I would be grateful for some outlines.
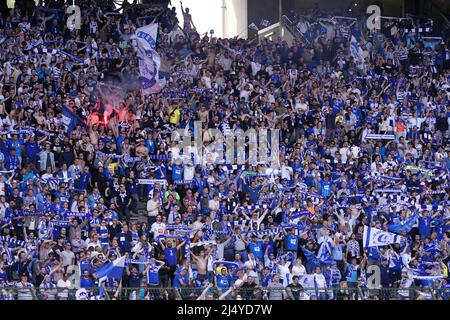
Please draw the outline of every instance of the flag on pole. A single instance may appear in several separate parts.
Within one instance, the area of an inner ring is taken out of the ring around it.
[[[299,278],[299,284],[304,288],[305,288],[309,289],[314,288],[314,275],[312,274],[307,274],[303,275],[300,275]]]
[[[307,249],[305,247],[301,247],[302,250],[307,261],[311,261],[313,264],[318,265],[320,264],[314,252]]]
[[[86,127],[86,125],[82,119],[68,108],[65,106],[63,106],[62,111],[62,116],[63,124],[66,128],[67,133],[70,134],[75,127],[79,124],[85,127]]]
[[[364,61],[361,54],[362,50],[359,43],[358,42],[354,36],[352,34],[350,44],[351,54],[355,60],[357,64],[362,64]]]
[[[124,256],[123,256],[119,258],[102,266],[97,272],[99,280],[101,281],[106,279],[109,278],[121,279],[122,278],[123,270],[124,270],[126,257]]]
[[[332,257],[329,254],[326,249],[327,245],[322,243],[322,244],[319,250],[319,254],[317,255],[312,251],[309,250],[304,247],[301,247],[302,250],[307,261],[311,262],[314,266],[323,266],[331,264],[333,261]]]
[[[405,231],[405,232],[409,232],[413,227],[413,226],[416,222],[419,216],[419,212],[417,211],[413,214],[402,223],[396,224],[387,224],[389,231],[397,233]]]
[[[253,21],[248,27],[249,29],[253,29],[254,30],[259,31],[259,29]]]
[[[139,68],[141,77],[142,91],[145,95],[157,93],[164,87],[165,82],[159,79],[159,71],[161,62],[160,57],[156,50],[156,43],[158,27],[158,24],[152,24],[136,29],[137,49],[137,53],[139,60]]]
[[[331,243],[328,241],[323,241],[320,246],[319,249],[317,256],[316,256],[318,260],[319,260],[321,264],[326,265],[330,264],[334,261],[332,257],[332,252],[331,248],[332,242]]]
[[[390,30],[391,36],[394,36],[399,30],[397,27],[397,26],[394,25]]]
[[[393,233],[384,231],[379,229],[366,226],[364,226],[363,244],[366,249],[367,247],[382,246],[388,245],[394,243],[400,243],[402,237]]]
[[[264,27],[268,27],[270,24],[270,22],[268,20],[264,19],[262,19],[260,25]]]
[[[430,48],[433,50],[435,50],[436,46],[439,45],[442,40],[442,38],[438,37],[433,38],[431,37],[423,37],[422,39],[424,48]]]
[[[106,296],[106,293],[103,284],[108,278],[120,279],[121,280],[123,272],[125,266],[126,258],[127,257],[123,256],[119,258],[102,266],[97,272],[97,273],[99,280],[99,293],[101,297]]]

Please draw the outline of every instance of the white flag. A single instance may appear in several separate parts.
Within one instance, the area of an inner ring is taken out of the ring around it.
[[[372,228],[364,225],[363,243],[364,247],[383,246],[394,243],[400,243],[402,237],[396,234],[389,232],[384,231],[376,228]]]
[[[248,28],[258,31],[259,29],[253,21],[248,27]]]
[[[359,43],[353,35],[352,34],[350,44],[351,54],[356,61],[354,61],[358,64],[362,64],[364,61],[361,54],[362,50]]]
[[[391,28],[390,32],[393,37],[396,33],[397,35],[398,29],[395,25]]]
[[[164,87],[164,81],[159,80],[160,57],[156,50],[156,43],[158,28],[158,24],[152,24],[136,29],[137,46],[141,79],[143,94],[150,94],[157,93]]]
[[[268,20],[262,19],[260,24],[262,25],[260,26],[267,27],[271,24],[270,23]]]

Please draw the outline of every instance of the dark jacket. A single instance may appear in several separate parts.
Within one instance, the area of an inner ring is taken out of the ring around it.
[[[437,117],[436,120],[435,127],[436,131],[446,132],[449,128],[449,126],[446,118],[444,117]]]
[[[381,265],[380,268],[380,282],[383,287],[390,287],[394,281],[394,272],[389,267],[385,267]]]
[[[336,129],[336,113],[332,112],[333,113],[328,113],[325,117],[326,129]]]

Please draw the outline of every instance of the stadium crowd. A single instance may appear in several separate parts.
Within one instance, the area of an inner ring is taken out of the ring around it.
[[[333,21],[298,21],[303,36],[293,40],[292,46],[280,39],[219,39],[210,34],[198,34],[187,8],[183,8],[183,25],[174,7],[158,6],[136,9],[124,5],[122,13],[83,1],[74,1],[81,7],[81,29],[67,28],[65,12],[52,1],[45,7],[35,7],[27,1],[16,1],[16,7],[3,15],[0,24],[0,253],[0,299],[74,300],[76,288],[101,299],[335,299],[449,299],[448,274],[450,247],[450,175],[450,51],[447,41],[431,42],[410,31],[369,34],[363,22]],[[248,160],[239,165],[210,151],[215,139],[211,129],[220,129],[225,136],[238,129],[280,129],[279,165],[275,169]],[[151,23],[159,23],[157,50],[161,58],[160,75],[167,83],[160,93],[145,96],[141,94],[134,36],[136,29]],[[190,153],[181,154],[172,133],[176,128],[194,132],[194,121],[201,121],[202,148],[213,155],[214,163],[194,164]],[[364,225],[402,235],[400,243],[368,248],[363,242]],[[97,272],[104,265],[126,256],[123,278],[100,280]],[[369,291],[372,271],[380,275],[375,289]],[[72,129],[64,121],[67,116],[78,123]]]

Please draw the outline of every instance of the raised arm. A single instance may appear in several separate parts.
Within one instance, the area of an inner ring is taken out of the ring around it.
[[[267,207],[264,212],[260,218],[259,217],[257,223],[259,227],[260,224],[264,219],[267,214],[268,214],[269,210]]]
[[[242,213],[246,220],[250,220],[250,218],[245,212],[245,210],[243,210]]]
[[[191,249],[188,249],[189,253],[190,251],[191,256],[195,261],[199,261],[200,260],[198,256],[195,255]]]
[[[213,284],[212,283],[208,283],[208,284],[205,288],[201,294],[197,299],[198,300],[204,300],[205,298],[205,296],[208,290],[212,287],[213,287]]]
[[[230,287],[227,291],[222,294],[218,299],[221,300],[225,300],[225,299],[234,289],[234,287]]]
[[[177,250],[181,249],[181,248],[186,242],[186,240],[183,241],[177,246]]]

